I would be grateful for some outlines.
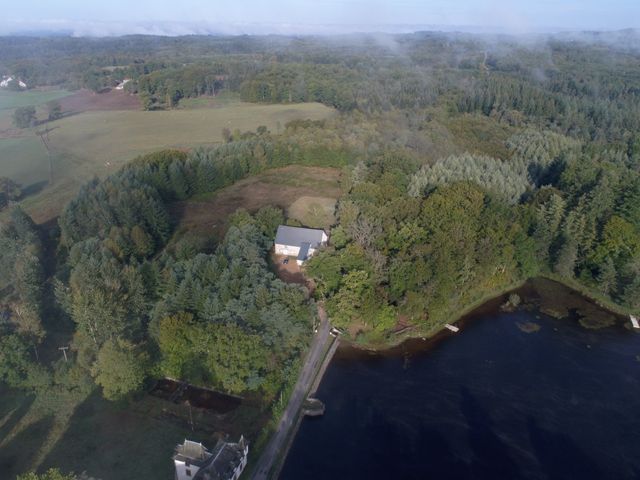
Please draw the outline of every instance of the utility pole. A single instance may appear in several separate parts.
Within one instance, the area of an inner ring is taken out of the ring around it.
[[[49,130],[48,128],[44,129],[46,130],[36,131],[36,135],[37,134],[41,140],[46,150],[48,155],[49,167],[49,185],[53,184],[53,167],[51,151],[50,147]]]
[[[186,402],[189,408],[189,410],[190,424],[192,432],[194,431],[194,425],[192,413],[192,407],[190,401],[186,400],[188,401]]]
[[[66,351],[70,348],[67,346],[65,347],[58,347],[60,348],[58,349],[63,351],[64,358],[66,363],[68,360],[67,354]]]

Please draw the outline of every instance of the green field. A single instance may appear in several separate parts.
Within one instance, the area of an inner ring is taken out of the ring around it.
[[[41,191],[24,199],[23,206],[38,222],[44,222],[58,215],[62,207],[75,193],[80,185],[97,175],[102,176],[112,173],[135,156],[168,147],[185,148],[222,142],[222,131],[225,127],[231,130],[248,131],[263,125],[273,131],[295,119],[324,119],[334,114],[334,110],[317,103],[286,105],[261,105],[236,102],[231,102],[214,108],[198,108],[163,111],[93,111],[74,115],[46,124],[51,130],[49,136],[54,155],[54,183]],[[24,187],[35,186],[49,179],[49,166],[46,151],[33,131],[25,131],[24,136],[17,138],[0,138],[0,176],[8,176],[21,183]]]
[[[231,412],[221,415],[195,408],[190,413],[187,405],[174,403],[147,395],[126,405],[105,401],[98,391],[82,396],[57,390],[38,396],[0,387],[0,479],[14,479],[17,474],[30,470],[42,470],[55,467],[67,472],[86,473],[94,478],[107,479],[135,478],[142,480],[173,479],[174,468],[171,459],[176,444],[187,438],[202,442],[211,447],[215,441],[215,432],[223,431],[237,439],[241,433],[254,442],[265,422],[265,413],[250,401]],[[194,429],[190,425],[192,418]]]
[[[35,135],[27,137],[0,139],[0,175],[11,178],[24,186],[28,186],[48,179],[48,166],[45,148],[37,137]]]
[[[222,129],[229,128],[232,132],[236,129],[242,131],[253,130],[262,124],[275,131],[279,121],[281,125],[298,118],[322,119],[331,114],[332,110],[320,104],[276,105],[259,105],[238,103],[224,107],[205,109],[159,111],[152,112],[132,111],[90,112],[63,119],[51,124],[53,128],[58,127],[51,135],[52,144],[57,150],[69,152],[77,156],[90,158],[102,168],[109,162],[112,166],[107,171],[112,170],[133,156],[167,147],[186,147],[216,143],[222,141]]]
[[[5,90],[0,90],[0,112],[3,113],[7,110],[11,110],[20,107],[31,105],[42,105],[52,100],[58,99],[67,96],[71,93],[65,90],[32,90],[21,92],[17,92]]]

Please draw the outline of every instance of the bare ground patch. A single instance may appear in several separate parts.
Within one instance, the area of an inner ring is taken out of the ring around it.
[[[299,284],[307,287],[311,291],[313,288],[312,282],[306,278],[301,268],[296,261],[296,257],[282,255],[278,255],[272,252],[270,256],[273,270],[279,278],[285,282]],[[288,258],[290,260],[285,265],[284,260]]]
[[[141,102],[137,96],[122,91],[112,90],[102,93],[95,93],[87,89],[83,89],[73,94],[59,100],[64,113],[70,112],[77,113],[88,111],[130,110],[141,110]]]

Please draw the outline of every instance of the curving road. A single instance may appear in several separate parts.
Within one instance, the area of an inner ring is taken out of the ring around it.
[[[320,322],[318,330],[314,335],[311,345],[293,392],[276,430],[260,457],[251,477],[254,480],[268,480],[275,464],[286,445],[291,429],[296,425],[301,407],[311,388],[324,358],[323,354],[329,337],[330,326],[324,308],[319,304],[318,311]]]

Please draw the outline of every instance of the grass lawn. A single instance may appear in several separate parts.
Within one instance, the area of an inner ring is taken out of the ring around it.
[[[336,198],[317,196],[302,196],[289,206],[286,213],[288,217],[298,220],[304,226],[314,228],[323,228],[326,232],[335,222],[335,216]]]
[[[334,114],[334,110],[317,103],[289,105],[262,105],[243,103],[235,101],[211,108],[198,108],[151,112],[131,110],[123,111],[89,111],[69,116],[47,124],[51,130],[49,135],[54,154],[54,183],[22,201],[23,206],[37,222],[45,222],[57,216],[65,204],[73,197],[80,186],[95,176],[105,176],[115,171],[135,156],[168,147],[185,148],[201,145],[209,145],[222,141],[222,128],[244,131],[254,130],[262,124],[273,131],[294,119],[324,119]],[[21,131],[21,138],[0,139],[0,176],[8,176],[15,179],[26,187],[48,179],[48,161],[45,149],[40,145],[34,131]]]
[[[174,470],[171,458],[175,445],[186,438],[201,442],[213,448],[216,434],[225,432],[234,440],[242,433],[252,442],[256,440],[269,417],[251,402],[227,414],[217,415],[203,410],[193,409],[192,414],[195,429],[191,428],[187,405],[178,405],[147,395],[131,404],[120,405],[109,402],[101,398],[99,391],[95,391],[87,397],[77,398],[68,395],[60,398],[39,398],[16,391],[0,389],[0,479],[14,479],[17,474],[32,470],[44,470],[55,466],[63,471],[83,472],[103,480],[135,478],[141,480],[172,479]]]

